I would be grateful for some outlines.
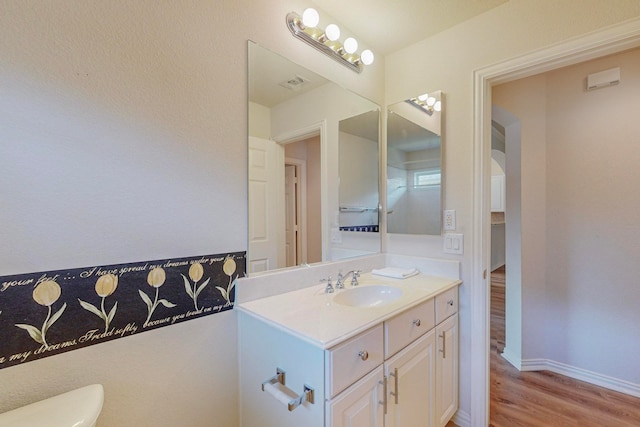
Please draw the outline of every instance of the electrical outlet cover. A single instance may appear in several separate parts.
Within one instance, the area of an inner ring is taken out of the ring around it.
[[[444,219],[443,229],[446,231],[454,231],[456,228],[456,211],[454,210],[445,210],[443,215]]]

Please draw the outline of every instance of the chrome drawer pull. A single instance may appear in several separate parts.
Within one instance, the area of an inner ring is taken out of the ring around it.
[[[453,306],[454,305],[454,301],[453,299],[449,299],[447,302],[447,303],[449,306]]]
[[[416,327],[420,327],[421,326],[421,322],[420,319],[416,319],[412,322]]]
[[[367,351],[360,351],[359,350],[358,355],[361,359],[361,360],[366,361],[368,359],[369,355]]]
[[[387,414],[387,379],[385,376],[382,381],[378,381],[383,387],[383,400],[378,402],[379,404],[383,405],[384,416],[385,415]]]
[[[394,391],[396,392],[390,392],[391,395],[394,396],[396,406],[398,403],[399,396],[398,383],[398,370],[399,369],[395,368],[393,373],[388,374],[393,377],[394,377]]]

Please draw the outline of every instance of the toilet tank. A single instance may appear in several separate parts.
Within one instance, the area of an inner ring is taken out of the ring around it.
[[[59,395],[0,414],[0,427],[94,427],[102,408],[104,395],[102,384],[94,384]]]

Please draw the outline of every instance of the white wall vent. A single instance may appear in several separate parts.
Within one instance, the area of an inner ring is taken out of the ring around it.
[[[279,85],[293,91],[298,91],[306,84],[310,82],[310,80],[306,78],[299,75],[296,75],[296,76],[283,82],[279,83]]]
[[[616,67],[611,69],[591,74],[587,76],[587,91],[593,90],[618,84],[620,81],[620,68]]]

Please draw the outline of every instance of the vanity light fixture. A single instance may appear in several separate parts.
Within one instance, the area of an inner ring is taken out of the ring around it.
[[[340,36],[340,28],[335,24],[330,24],[323,30],[318,27],[319,21],[319,14],[314,8],[306,8],[301,16],[294,12],[288,13],[286,18],[287,26],[293,35],[356,72],[360,73],[365,65],[369,65],[373,63],[374,59],[374,55],[372,51],[368,49],[363,50],[360,54],[356,53],[358,49],[358,42],[352,37],[346,38],[342,44],[339,40]]]
[[[440,112],[442,107],[441,101],[437,100],[434,96],[429,96],[428,92],[417,97],[407,100],[410,104],[424,111],[429,115],[433,115],[434,111]]]

